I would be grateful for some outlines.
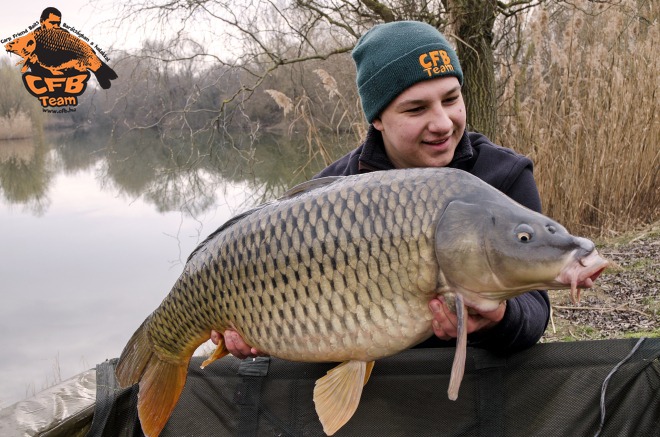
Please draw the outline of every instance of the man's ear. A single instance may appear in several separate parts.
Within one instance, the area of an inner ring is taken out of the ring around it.
[[[383,130],[383,125],[381,119],[378,117],[377,117],[372,121],[372,125],[378,130],[382,132]]]

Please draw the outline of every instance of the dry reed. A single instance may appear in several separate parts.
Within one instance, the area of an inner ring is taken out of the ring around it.
[[[305,127],[305,142],[307,149],[308,158],[307,163],[298,171],[300,172],[319,156],[325,165],[330,163],[331,159],[325,143],[322,139],[321,133],[315,118],[311,113],[311,100],[304,94],[296,100],[295,105],[293,100],[280,91],[274,90],[265,90],[273,99],[283,111],[285,118],[289,112],[293,112],[294,116],[293,120],[289,123],[289,135],[292,135],[296,125],[302,123]]]
[[[606,8],[601,5],[578,1],[583,10],[564,6],[538,10],[530,19],[528,31],[532,36],[524,40],[521,58],[516,60],[516,67],[505,86],[500,108],[501,132],[499,142],[531,157],[535,163],[535,174],[544,205],[545,213],[565,224],[571,231],[593,235],[612,234],[659,220],[659,201],[660,127],[657,110],[660,93],[660,63],[656,52],[660,42],[658,23],[659,13],[643,2],[624,1],[624,7]]]
[[[504,54],[509,68],[498,77],[501,92],[498,109],[500,134],[494,141],[529,156],[535,162],[535,174],[546,214],[566,225],[570,231],[594,237],[612,235],[660,220],[660,210],[656,207],[660,201],[660,126],[657,109],[660,93],[660,62],[658,58],[660,12],[647,0],[622,0],[616,4],[576,0],[570,3],[555,2],[534,9],[521,32],[515,35],[515,55]],[[320,154],[325,163],[336,153],[329,154],[327,131],[348,127],[357,145],[367,132],[359,102],[348,103],[338,90],[336,80],[323,69],[312,70],[320,79],[327,98],[335,106],[329,123],[325,124],[313,115],[324,104],[313,101],[305,95],[292,102],[294,116],[289,125],[304,123],[310,160]],[[271,93],[281,107],[282,96]]]
[[[276,103],[283,111],[285,118],[287,114],[293,110],[293,103],[291,99],[283,93],[279,91],[271,89],[264,90]]]
[[[300,170],[301,172],[314,161],[319,160],[325,165],[330,164],[333,160],[330,150],[338,149],[343,152],[343,147],[346,137],[343,130],[348,126],[348,130],[356,141],[350,148],[356,147],[359,142],[366,134],[366,128],[359,104],[351,105],[340,91],[335,78],[325,70],[319,68],[313,71],[319,78],[324,89],[327,93],[329,102],[333,102],[333,109],[328,121],[324,124],[314,113],[320,103],[315,103],[308,95],[304,93],[294,101],[283,93],[279,91],[270,89],[266,91],[284,112],[285,118],[290,111],[294,114],[289,123],[289,134],[293,135],[294,130],[302,124],[304,130],[308,157],[307,162]],[[327,131],[335,131],[334,139],[342,143],[342,145],[331,144]]]

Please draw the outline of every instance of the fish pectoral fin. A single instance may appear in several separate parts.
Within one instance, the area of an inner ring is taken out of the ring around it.
[[[363,387],[368,379],[367,368],[373,368],[373,362],[351,360],[343,363],[327,372],[325,376],[316,381],[313,397],[316,411],[318,415],[324,431],[328,436],[332,435],[344,425],[353,415],[358,407]]]
[[[224,338],[221,337],[214,352],[201,364],[200,368],[203,369],[208,365],[217,360],[220,359],[229,354],[229,352],[226,347],[224,342]]]
[[[456,349],[451,371],[449,386],[448,391],[448,396],[450,400],[457,400],[459,390],[464,374],[465,365],[467,350],[467,323],[468,319],[467,308],[461,295],[457,293],[455,296],[455,304],[457,319],[457,332]]]

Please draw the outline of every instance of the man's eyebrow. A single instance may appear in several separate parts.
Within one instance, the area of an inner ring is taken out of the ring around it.
[[[404,100],[396,104],[396,107],[408,106],[413,105],[419,105],[428,102],[429,98],[421,98],[417,99],[410,99]],[[452,95],[456,93],[460,92],[461,88],[459,84],[458,86],[452,88],[446,91],[444,95]]]
[[[423,104],[427,102],[427,99],[407,99],[409,100],[404,100],[400,102],[395,106],[399,107],[406,106],[418,105]]]

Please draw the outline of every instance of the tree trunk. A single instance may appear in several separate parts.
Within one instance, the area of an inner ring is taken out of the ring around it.
[[[494,68],[494,58],[492,45],[493,39],[493,28],[496,16],[497,0],[452,0],[448,2],[457,40],[457,50],[464,76],[464,82],[463,93],[467,110],[467,116],[469,128],[483,133],[491,139],[495,139],[497,132],[497,113],[496,90]]]

